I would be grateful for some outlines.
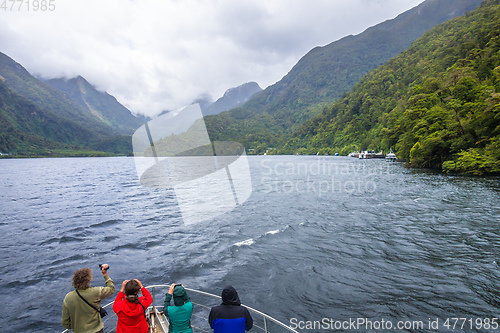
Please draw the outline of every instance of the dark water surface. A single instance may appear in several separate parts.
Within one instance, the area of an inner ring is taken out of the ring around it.
[[[124,279],[139,278],[145,285],[181,282],[188,287],[218,294],[224,285],[233,284],[244,303],[269,314],[284,322],[305,328],[314,321],[347,322],[363,318],[375,325],[390,322],[393,327],[384,331],[461,332],[494,331],[494,320],[486,327],[486,319],[500,317],[500,179],[459,177],[405,169],[400,165],[377,160],[360,160],[342,157],[276,156],[272,157],[249,157],[253,188],[250,199],[234,210],[209,221],[188,225],[183,223],[173,190],[143,188],[138,182],[133,158],[30,159],[0,160],[0,231],[1,237],[0,286],[3,293],[0,332],[61,332],[60,319],[63,298],[71,289],[71,277],[76,268],[89,267],[94,269],[94,285],[104,285],[97,264],[105,262],[111,266],[110,273],[118,289]],[[444,325],[447,318],[466,318],[466,324],[447,330]],[[426,326],[397,330],[396,323],[422,321]],[[304,332],[335,331],[333,326],[299,330]],[[346,331],[381,331],[364,326],[355,328]],[[438,319],[438,330],[427,327]]]

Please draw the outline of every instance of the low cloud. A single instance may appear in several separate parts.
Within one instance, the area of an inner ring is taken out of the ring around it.
[[[257,81],[263,88],[278,81],[312,48],[328,44],[347,35],[360,33],[369,27],[391,18],[419,4],[424,0],[282,0],[266,1],[244,0],[172,0],[164,1],[142,0],[85,0],[55,1],[55,11],[0,10],[0,50],[24,66],[33,74],[47,78],[83,76],[98,88],[113,95],[133,112],[154,115],[166,109],[174,109],[190,103],[202,94],[209,94],[215,99],[221,96],[226,89],[251,81]]]

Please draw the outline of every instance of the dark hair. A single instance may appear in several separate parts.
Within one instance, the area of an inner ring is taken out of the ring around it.
[[[86,289],[90,287],[90,283],[92,279],[92,270],[89,268],[82,268],[82,269],[75,271],[74,275],[73,276],[73,281],[72,283],[74,288],[82,290]]]
[[[126,296],[127,300],[128,300],[135,303],[139,303],[139,299],[138,294],[141,288],[140,287],[137,281],[133,280],[129,280],[126,284],[124,288],[124,292]]]

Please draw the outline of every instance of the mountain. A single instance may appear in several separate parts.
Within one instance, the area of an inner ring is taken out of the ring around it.
[[[253,96],[259,92],[263,89],[255,82],[249,82],[234,88],[228,89],[220,99],[208,106],[202,109],[204,115],[214,115],[231,109],[239,106],[246,102]]]
[[[199,104],[201,111],[204,116],[213,115],[229,110],[242,104],[249,100],[254,95],[258,92],[262,91],[262,89],[256,82],[249,82],[236,87],[226,90],[223,96],[218,99],[215,103],[208,94],[204,94],[193,101],[193,104]],[[165,114],[172,110],[163,110],[158,116]]]
[[[313,116],[352,88],[359,79],[371,70],[381,65],[407,48],[414,41],[432,27],[475,8],[480,4],[482,0],[427,0],[418,6],[401,14],[394,19],[386,21],[368,29],[359,35],[346,37],[323,47],[316,47],[304,56],[283,79],[254,96],[240,108],[207,119],[207,127],[214,125],[211,130],[215,140],[223,138],[244,143],[246,147],[255,149],[259,146],[273,147],[283,142],[284,138],[301,124]]]
[[[349,92],[331,106],[302,126],[279,152],[283,153],[327,153],[340,152],[344,154],[355,149],[386,150],[392,149],[412,167],[431,168],[474,174],[500,173],[500,0],[486,0],[480,7],[464,16],[449,21],[436,27],[414,42],[411,47],[367,75]]]
[[[121,135],[119,131],[111,127],[88,108],[83,107],[76,102],[67,94],[32,76],[25,68],[3,53],[0,53],[0,80],[2,84],[2,127],[0,127],[0,134],[4,143],[3,148],[10,147],[6,152],[33,156],[50,148],[71,147],[75,149],[97,150],[118,153],[129,153],[132,149],[130,136]],[[33,141],[38,144],[27,144]],[[24,143],[22,138],[27,139]],[[32,111],[27,114],[28,109]]]
[[[424,33],[435,26],[457,16],[462,15],[480,5],[482,0],[427,0],[416,7],[401,14],[394,19],[386,21],[368,29],[359,35],[345,37],[324,47],[316,47],[303,57],[284,78],[250,101],[245,107],[253,111],[262,109],[272,114],[287,109],[303,109],[319,103],[329,103],[340,97],[345,92],[349,91],[358,80],[371,70],[385,63],[390,59],[409,47],[412,43]]]
[[[18,156],[38,156],[47,155],[50,150],[64,149],[81,150],[85,149],[85,145],[90,145],[89,138],[93,137],[92,132],[83,126],[55,114],[51,112],[40,108],[30,101],[9,89],[0,76],[0,152],[14,154]]]
[[[195,99],[192,104],[199,104],[201,111],[204,112],[213,104],[213,100],[209,94],[204,94]]]
[[[116,100],[116,98],[105,92],[98,91],[82,77],[80,76],[68,80],[63,78],[46,80],[45,82],[57,89],[67,94],[70,98],[102,121],[121,134],[133,134],[135,130],[144,124],[145,119],[136,117],[126,108]]]
[[[86,108],[84,108],[72,100],[69,96],[32,76],[26,69],[9,57],[0,52],[0,75],[4,78],[4,82],[8,88],[17,94],[24,97],[32,102],[41,109],[47,109],[60,116],[71,120],[81,125],[91,128],[96,134],[107,136],[110,131],[117,134],[114,130],[111,129]]]

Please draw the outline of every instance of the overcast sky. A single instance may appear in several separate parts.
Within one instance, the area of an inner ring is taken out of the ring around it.
[[[163,110],[172,110],[189,104],[202,95],[207,93],[215,101],[228,89],[253,80],[264,88],[280,80],[313,47],[326,45],[347,35],[360,33],[369,27],[392,18],[424,1],[421,0],[115,0],[45,0],[51,7],[35,9],[36,0],[15,1],[7,0],[7,8],[0,8],[0,50],[25,67],[30,73],[46,78],[83,76],[98,89],[110,93],[133,112],[154,115]],[[38,0],[40,6],[44,0]]]

